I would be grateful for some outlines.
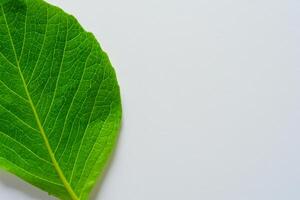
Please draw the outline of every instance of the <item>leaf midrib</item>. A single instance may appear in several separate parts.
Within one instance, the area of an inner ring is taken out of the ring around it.
[[[1,5],[1,10],[2,10],[6,26],[13,51],[19,74],[21,78],[23,86],[31,108],[33,113],[40,132],[41,136],[43,139],[48,152],[54,167],[58,175],[69,194],[72,199],[75,200],[79,200],[79,199],[67,180],[55,157],[47,136],[44,129],[39,116],[35,107],[28,89],[27,86],[26,82],[20,67],[19,61],[17,57],[16,51],[12,38],[11,34],[6,17],[4,10],[3,5]],[[24,35],[24,39],[25,41],[25,37]]]

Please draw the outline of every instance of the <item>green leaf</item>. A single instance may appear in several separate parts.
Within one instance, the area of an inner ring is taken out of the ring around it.
[[[90,191],[103,171],[115,145],[121,120],[121,105],[119,88],[114,71],[105,52],[103,52],[94,36],[83,29],[75,18],[56,7],[39,0],[1,0],[0,5],[0,143],[0,167],[16,175],[24,180],[61,199],[83,200],[88,199]]]

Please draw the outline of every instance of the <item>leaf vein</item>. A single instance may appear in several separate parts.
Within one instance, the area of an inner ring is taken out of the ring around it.
[[[12,93],[20,98],[26,102],[28,102],[28,100],[23,97],[16,92],[12,89],[5,83],[0,79],[0,81],[5,88],[6,88]]]
[[[44,35],[41,49],[40,50],[37,60],[34,67],[33,68],[32,74],[31,75],[27,82],[27,87],[30,84],[34,74],[37,67],[37,65],[40,59],[40,57],[44,48],[45,43],[46,39],[47,32],[48,28],[48,8],[45,10],[47,11],[46,26]]]
[[[26,173],[29,174],[29,175],[44,181],[49,183],[55,185],[62,187],[64,187],[64,185],[62,184],[57,183],[52,181],[36,175],[34,174],[33,174],[27,170],[19,166],[15,163],[11,161],[6,158],[2,157],[0,157],[1,158],[4,160],[5,160],[21,170]]]
[[[4,133],[5,132],[0,131],[0,134],[8,138],[14,142],[18,144],[24,148],[28,151],[32,153],[34,156],[43,161],[51,165],[53,165],[52,163],[45,159],[41,157],[34,152],[25,145],[22,143],[18,141],[14,138],[9,135]]]
[[[99,94],[100,89],[101,91],[101,86],[103,82],[105,74],[105,67],[104,69],[103,76],[101,80],[101,83],[99,85],[95,99],[91,111],[88,121],[85,131],[83,134],[83,136],[80,143],[79,150],[78,149],[77,153],[74,163],[71,173],[70,180],[71,183],[73,178],[74,173],[74,169],[77,163],[78,158],[80,150],[81,150],[83,141],[84,141],[86,134],[87,131],[90,124],[90,120],[91,120],[93,113],[97,98]]]
[[[88,56],[87,55],[87,60],[86,58],[84,69],[79,82],[78,86],[74,95],[72,98],[72,101],[67,112],[67,114],[65,118],[63,127],[59,141],[55,149],[54,153],[56,153],[57,150],[61,142],[62,136],[63,136],[66,125],[66,120],[67,122],[70,112],[70,111],[72,107],[76,96],[78,92],[82,82],[86,69],[86,65],[91,54],[93,46],[92,46]]]
[[[10,37],[10,41],[13,49],[20,76],[22,80],[24,88],[26,93],[32,110],[36,120],[36,122],[40,130],[41,137],[42,137],[44,141],[50,157],[53,163],[53,165],[59,177],[64,185],[70,196],[73,200],[79,200],[79,199],[76,194],[73,190],[69,183],[66,179],[57,161],[53,152],[50,144],[43,127],[41,123],[40,119],[35,107],[28,90],[27,85],[22,72],[18,61],[16,52],[12,37],[10,31],[7,21],[3,6],[2,4],[1,7],[6,25],[8,33]],[[68,34],[68,30],[66,34],[67,36]],[[63,63],[63,58],[62,61]]]
[[[13,116],[18,120],[24,125],[33,130],[37,132],[40,132],[38,130],[34,128],[30,125],[24,121],[15,114],[0,103],[0,107],[1,107],[5,110],[10,114]]]
[[[67,44],[68,32],[69,32],[68,27],[68,20],[67,23],[67,29],[65,41],[64,45],[62,58],[60,62],[61,62],[60,65],[58,75],[56,81],[55,87],[53,95],[49,109],[48,108],[48,113],[47,113],[44,121],[48,121],[47,120],[52,108],[56,94],[58,86],[58,84],[60,77],[64,62],[65,52]]]

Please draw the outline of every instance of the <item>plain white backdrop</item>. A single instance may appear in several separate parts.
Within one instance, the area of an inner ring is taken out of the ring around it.
[[[300,200],[300,194],[300,11],[300,0],[294,0],[56,0],[48,0],[75,16],[86,29],[94,33],[100,42],[103,49],[108,53],[117,73],[122,92],[124,115],[122,131],[114,158],[102,184],[98,185],[92,196],[94,200]],[[0,200],[50,200],[47,194],[36,189],[5,172],[0,172]]]

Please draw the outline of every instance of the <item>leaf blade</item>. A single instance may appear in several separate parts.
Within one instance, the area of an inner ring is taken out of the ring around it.
[[[17,169],[18,165],[9,164],[11,160],[0,162],[2,166],[25,180],[58,197],[65,199],[87,199],[88,195],[98,176],[103,170],[115,143],[121,119],[121,108],[119,87],[117,83],[116,76],[107,56],[102,50],[94,37],[82,29],[78,22],[71,16],[57,8],[38,0],[19,0],[12,3],[10,2],[4,5],[15,11],[9,15],[19,15],[26,9],[24,33],[22,43],[19,35],[13,33],[21,27],[7,21],[5,14],[4,18],[11,44],[12,50],[1,48],[1,53],[17,68],[36,123],[31,129],[38,129],[44,142],[44,148],[40,143],[40,137],[38,147],[42,149],[43,159],[47,159],[45,149],[57,173],[47,167],[46,174],[55,180],[55,184],[45,187],[46,184],[33,178],[37,175],[27,171],[27,174]],[[44,11],[40,16],[46,15],[46,19],[36,19],[34,13],[38,9]],[[25,117],[21,115],[20,119],[33,120],[32,114],[26,113]],[[35,38],[41,42],[36,44],[42,49],[34,49],[32,43]],[[33,36],[29,37],[33,31],[42,33],[42,38]],[[57,182],[63,182],[64,189],[53,187]],[[14,141],[18,142],[15,133],[10,136]],[[37,148],[30,146],[34,150],[28,149],[35,155]],[[20,87],[17,95],[24,98],[24,93],[20,92]],[[29,131],[21,127],[17,127],[23,133]],[[3,98],[14,99],[7,93]],[[9,88],[8,80],[1,80]],[[23,160],[31,165],[33,161],[27,159]],[[16,61],[11,61],[12,51]],[[77,105],[81,105],[79,111],[75,112]],[[55,48],[46,49],[51,43]],[[39,32],[33,25],[37,26],[41,25]],[[4,160],[9,153],[0,156]],[[32,139],[32,132],[26,136]],[[42,57],[45,62],[41,68]],[[82,120],[88,114],[88,120]],[[28,49],[35,52],[31,55]],[[1,4],[2,12],[4,14],[4,8]],[[0,68],[4,73],[8,66],[4,69]],[[75,81],[67,81],[72,77]],[[11,72],[15,79],[15,72]],[[71,70],[82,73],[73,73]],[[16,40],[19,45],[14,45]],[[49,61],[50,54],[53,58]],[[54,79],[50,78],[54,73]],[[17,105],[7,104],[13,107]],[[36,159],[33,163],[39,163]],[[70,21],[71,26],[67,27]],[[11,123],[12,119],[7,120]],[[13,31],[9,32],[11,27]],[[2,109],[1,114],[5,112]]]

